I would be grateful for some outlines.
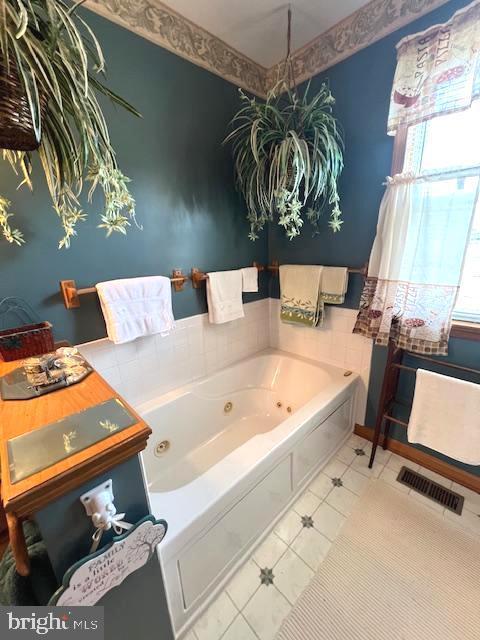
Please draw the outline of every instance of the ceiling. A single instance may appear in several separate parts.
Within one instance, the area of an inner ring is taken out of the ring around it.
[[[199,26],[205,29],[256,62],[268,68],[279,62],[286,56],[287,10],[290,3],[292,10],[292,51],[294,51],[348,16],[367,3],[367,0],[293,0],[288,4],[272,0],[162,0],[165,4]]]

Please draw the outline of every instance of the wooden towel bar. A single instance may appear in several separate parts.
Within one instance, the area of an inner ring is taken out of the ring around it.
[[[208,274],[194,267],[191,271],[191,276],[192,284],[193,288],[197,289],[201,287],[202,282],[208,280]],[[252,266],[257,268],[259,272],[264,271],[264,267],[255,262],[254,261]]]
[[[359,268],[355,267],[347,267],[348,273],[360,274],[365,277],[367,276],[368,268],[368,262],[363,267]],[[278,273],[280,265],[278,261],[274,261],[266,268],[271,272]]]
[[[80,296],[87,294],[97,293],[96,287],[77,288],[75,280],[60,280],[60,291],[66,308],[71,309],[80,307]],[[183,290],[185,283],[189,280],[188,276],[184,275],[180,269],[174,269],[170,278],[170,279],[175,291],[179,292]]]
[[[80,296],[88,294],[96,293],[96,287],[77,288],[75,280],[60,280],[60,292],[66,308],[71,309],[80,307]],[[193,288],[197,289],[201,287],[202,282],[208,280],[208,274],[194,267],[191,270],[190,276],[184,275],[180,269],[173,270],[170,279],[176,292],[182,291],[186,282],[191,279]],[[253,264],[260,272],[266,269],[270,272],[274,273],[278,273],[279,267],[278,261],[274,261],[271,265],[265,267],[255,262]],[[348,267],[348,273],[357,273],[366,277],[368,268],[368,263],[361,268]]]
[[[80,296],[97,292],[96,287],[77,288],[75,280],[60,280],[60,292],[66,308],[71,309],[80,307]],[[187,281],[191,278],[193,287],[197,289],[201,286],[201,282],[207,279],[208,275],[196,268],[192,268],[190,276],[184,275],[180,269],[173,270],[170,279],[175,291],[178,292],[183,290]],[[259,271],[263,271],[264,267],[254,262],[252,266],[256,266]]]

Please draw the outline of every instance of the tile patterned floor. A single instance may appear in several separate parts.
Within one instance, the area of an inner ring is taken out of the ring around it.
[[[270,534],[234,576],[224,591],[197,622],[183,640],[272,640],[285,617],[320,565],[358,499],[367,488],[372,478],[380,478],[400,491],[409,493],[413,499],[438,512],[451,522],[480,536],[480,495],[473,492],[383,449],[378,449],[373,470],[367,469],[371,446],[369,442],[353,435],[332,461],[319,473]],[[462,516],[456,515],[397,482],[396,478],[403,464],[464,495],[465,502]]]

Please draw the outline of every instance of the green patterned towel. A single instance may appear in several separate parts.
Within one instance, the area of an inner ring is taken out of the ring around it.
[[[348,284],[348,269],[345,267],[324,267],[323,269],[320,290],[321,289],[320,298],[323,303],[334,304],[343,304],[345,300],[345,296]]]
[[[323,302],[320,298],[320,287],[323,267],[311,265],[281,265],[280,269],[281,317],[282,322],[314,327],[322,323],[323,319]]]

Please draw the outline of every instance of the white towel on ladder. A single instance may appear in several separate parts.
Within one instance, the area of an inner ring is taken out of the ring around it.
[[[421,369],[417,369],[415,391],[408,429],[408,442],[418,443],[454,459],[470,465],[480,465],[480,385]]]
[[[151,276],[135,278],[121,279],[99,283],[96,286],[105,320],[108,338],[116,344],[132,341],[137,337],[160,333],[167,334],[174,326],[174,320],[172,307],[171,283],[170,278],[162,276]]]
[[[220,324],[244,317],[244,313],[242,299],[242,275],[241,270],[234,270],[232,271],[225,271],[208,273],[207,286],[207,298],[209,321],[215,324]]]

